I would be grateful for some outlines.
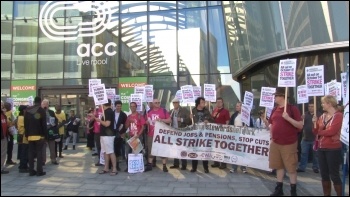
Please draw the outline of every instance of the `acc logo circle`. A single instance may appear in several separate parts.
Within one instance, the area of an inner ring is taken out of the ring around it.
[[[181,157],[186,157],[187,156],[187,152],[185,151],[183,151],[180,153]]]

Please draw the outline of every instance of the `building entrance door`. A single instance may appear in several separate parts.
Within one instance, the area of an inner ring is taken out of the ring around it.
[[[55,112],[55,105],[60,105],[67,118],[69,117],[71,109],[75,112],[76,116],[81,119],[81,123],[79,129],[79,138],[86,138],[85,126],[86,122],[85,123],[85,118],[87,113],[90,108],[94,108],[95,106],[93,98],[88,96],[88,89],[76,88],[69,88],[66,87],[62,88],[39,88],[39,96],[43,99],[49,99],[49,108]]]

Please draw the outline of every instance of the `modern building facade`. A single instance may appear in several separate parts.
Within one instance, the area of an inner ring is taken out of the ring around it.
[[[275,87],[277,83],[278,66],[280,59],[297,58],[298,85],[305,84],[304,73],[305,67],[315,65],[325,65],[325,82],[335,79],[340,82],[340,73],[344,71],[349,61],[349,1],[343,1],[279,1],[139,1],[91,2],[1,1],[1,98],[4,100],[9,97],[15,98],[15,103],[19,104],[26,101],[26,97],[33,93],[50,99],[52,105],[59,104],[66,110],[75,109],[82,117],[90,105],[94,105],[92,97],[88,97],[88,80],[98,78],[109,88],[115,88],[117,93],[123,96],[125,87],[132,88],[137,83],[154,84],[155,96],[161,100],[162,106],[169,107],[171,101],[181,86],[186,85],[202,86],[206,83],[216,84],[217,95],[224,98],[226,107],[233,111],[235,103],[243,97],[245,91],[254,92],[254,110],[258,109],[261,86]],[[291,97],[295,97],[295,89],[290,88]],[[125,103],[128,97],[124,95],[122,99]]]

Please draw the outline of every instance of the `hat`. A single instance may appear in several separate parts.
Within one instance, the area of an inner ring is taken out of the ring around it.
[[[276,91],[273,95],[280,96],[285,96],[285,87],[278,87],[277,86]]]
[[[172,100],[172,103],[179,103],[179,99],[175,98]]]

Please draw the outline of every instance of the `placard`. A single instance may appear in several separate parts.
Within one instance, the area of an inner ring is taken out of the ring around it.
[[[192,103],[196,102],[195,101],[194,95],[193,92],[193,86],[191,85],[184,85],[186,86],[182,86],[181,89],[182,95],[182,99],[183,103],[187,104]]]
[[[131,102],[135,102],[137,104],[137,108],[136,111],[141,112],[143,111],[143,107],[142,103],[143,99],[143,95],[141,94],[131,94],[130,101]]]
[[[201,97],[202,93],[201,95],[201,86],[193,86],[193,90],[194,96],[195,99],[199,97]]]
[[[274,95],[272,95],[276,92],[276,88],[264,87],[262,87],[261,92],[259,107],[260,106],[262,107],[273,108],[274,104]]]
[[[144,167],[143,154],[128,154],[128,173],[139,173],[144,171]]]
[[[89,95],[87,96],[92,97],[93,97],[93,91],[92,86],[96,85],[100,85],[101,83],[101,79],[89,79]]]
[[[296,87],[296,64],[297,60],[295,59],[288,59],[284,60],[280,60],[279,68],[278,87]]]
[[[306,85],[301,85],[297,87],[297,103],[299,104],[308,103],[308,100],[307,87]]]
[[[145,85],[145,101],[148,102],[153,102],[153,96],[154,94],[153,85]]]
[[[204,84],[204,97],[206,101],[215,102],[216,102],[216,88],[215,84]]]
[[[95,104],[96,105],[101,105],[107,103],[108,103],[107,94],[106,95],[105,85],[103,84],[98,84],[100,85],[96,85],[92,86],[93,92],[93,96]]]
[[[305,78],[308,91],[308,96],[324,96],[324,68],[325,67],[322,65],[317,66],[305,67]]]
[[[254,96],[253,93],[246,91],[245,92],[243,103],[248,106],[252,109],[253,107]]]
[[[242,103],[241,112],[241,121],[247,125],[250,126],[250,114],[251,110],[250,106],[243,104]]]

